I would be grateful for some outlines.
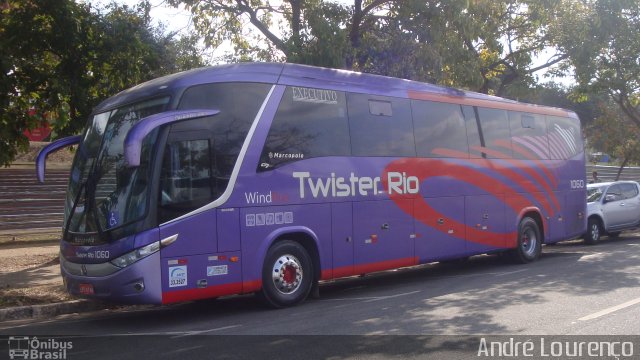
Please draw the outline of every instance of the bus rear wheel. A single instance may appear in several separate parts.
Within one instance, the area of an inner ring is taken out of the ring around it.
[[[276,243],[269,249],[263,266],[262,275],[262,289],[260,296],[269,307],[280,308],[296,305],[305,300],[311,290],[313,282],[313,271],[312,260],[305,248],[300,244],[293,241],[285,240]]]
[[[511,257],[514,262],[522,264],[534,261],[540,256],[542,245],[542,239],[539,227],[536,221],[529,217],[525,217],[520,222],[518,229],[518,236],[517,247],[511,250]]]

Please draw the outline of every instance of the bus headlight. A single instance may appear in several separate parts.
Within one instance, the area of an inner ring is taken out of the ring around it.
[[[156,252],[160,250],[160,242],[155,242],[150,244],[130,252],[123,255],[111,261],[112,264],[118,267],[123,268],[128,266]]]

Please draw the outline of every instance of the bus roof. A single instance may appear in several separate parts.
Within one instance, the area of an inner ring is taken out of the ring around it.
[[[375,95],[458,103],[462,105],[481,106],[577,118],[575,113],[562,109],[523,103],[494,96],[403,79],[357,72],[286,63],[238,63],[194,69],[154,79],[125,90],[102,102],[96,107],[95,112],[100,112],[148,97],[165,94],[174,94],[177,90],[200,84],[220,82],[259,82],[294,86],[323,88],[371,94]]]

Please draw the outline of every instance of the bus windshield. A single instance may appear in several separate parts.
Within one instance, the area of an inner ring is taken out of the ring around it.
[[[123,147],[125,138],[131,127],[142,118],[164,111],[169,101],[168,96],[126,106],[94,115],[90,122],[71,169],[71,177],[65,205],[65,234],[72,233],[78,236],[71,242],[80,242],[86,245],[92,245],[105,240],[102,236],[86,236],[90,234],[97,235],[131,223],[141,218],[147,211],[148,189],[147,182],[149,169],[150,147],[155,141],[157,130],[148,135],[143,144],[140,167],[130,168],[125,165]]]

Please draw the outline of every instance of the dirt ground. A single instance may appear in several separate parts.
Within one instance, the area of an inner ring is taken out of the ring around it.
[[[60,274],[58,252],[60,247],[54,243],[44,244],[40,243],[36,244],[0,244],[0,308],[29,305],[54,303],[73,299],[64,289]]]
[[[56,241],[59,237],[59,231],[44,233],[31,233],[23,231],[10,238],[0,238],[0,308],[29,305],[55,303],[74,299],[65,291],[60,273],[58,256],[59,246]],[[31,142],[28,151],[17,155],[13,166],[21,167],[32,167],[40,149],[50,143],[44,142]],[[63,149],[49,155],[47,159],[48,167],[66,167],[70,165],[75,153],[74,149]]]

